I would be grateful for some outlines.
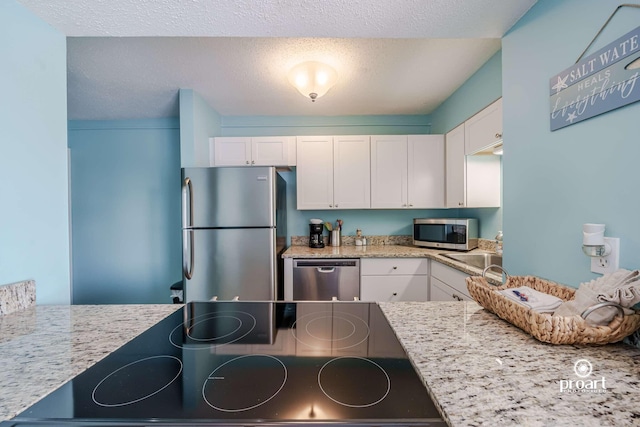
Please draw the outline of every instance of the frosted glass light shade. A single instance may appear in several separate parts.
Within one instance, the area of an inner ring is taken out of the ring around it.
[[[327,93],[337,80],[337,74],[335,70],[328,65],[319,62],[309,61],[297,65],[291,69],[288,75],[288,80],[303,96],[308,97],[313,101]]]

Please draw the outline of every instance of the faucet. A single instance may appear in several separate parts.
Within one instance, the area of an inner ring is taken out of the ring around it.
[[[501,254],[503,253],[503,235],[502,231],[498,231],[498,233],[495,237],[496,249],[496,253]]]

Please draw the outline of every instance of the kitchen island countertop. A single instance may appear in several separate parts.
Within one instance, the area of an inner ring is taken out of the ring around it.
[[[539,426],[609,426],[637,425],[640,410],[637,401],[640,391],[640,350],[622,343],[598,347],[549,345],[541,343],[486,311],[473,302],[393,302],[380,305],[450,426],[509,426],[516,425]],[[0,391],[0,420],[12,417],[181,306],[177,305],[106,305],[102,306],[38,306],[19,312],[0,317],[0,363],[3,367]],[[589,360],[593,370],[591,378],[606,386],[587,391],[576,388],[575,362],[581,359]],[[560,392],[560,385],[567,380],[573,380],[573,389]]]

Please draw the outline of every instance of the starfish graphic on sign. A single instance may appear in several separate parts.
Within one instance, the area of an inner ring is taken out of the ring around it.
[[[556,93],[560,92],[563,89],[568,87],[566,83],[567,80],[569,76],[568,74],[563,78],[562,79],[559,75],[557,83],[551,88],[556,90]]]

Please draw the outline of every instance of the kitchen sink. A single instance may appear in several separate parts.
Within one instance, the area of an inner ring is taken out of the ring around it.
[[[477,268],[483,269],[490,265],[495,265],[502,266],[502,255],[498,254],[490,253],[462,253],[458,254],[446,253],[441,253],[440,255],[453,260],[458,261]]]

